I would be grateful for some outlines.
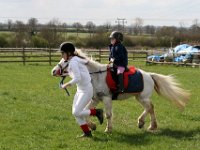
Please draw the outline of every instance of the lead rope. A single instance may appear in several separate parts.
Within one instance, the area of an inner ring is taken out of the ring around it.
[[[62,76],[62,80],[60,81],[59,86],[61,88],[66,77],[67,76]],[[67,88],[63,89],[65,90],[67,96],[70,96],[70,94]]]
[[[63,84],[66,77],[67,76],[62,76],[63,72],[63,70],[68,66],[66,65],[62,70],[62,67],[59,63],[58,65],[61,69],[61,78],[62,78],[59,84],[60,89],[61,88]],[[63,89],[65,90],[67,96],[70,96],[70,94],[67,88]]]

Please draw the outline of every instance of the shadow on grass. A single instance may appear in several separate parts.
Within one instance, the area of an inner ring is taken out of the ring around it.
[[[112,134],[104,133],[102,133],[98,132],[98,137],[97,135],[92,139],[95,141],[100,142],[98,141],[105,142],[112,141],[122,143],[127,143],[131,145],[147,145],[151,143],[150,137],[151,135],[152,134],[148,132],[136,133],[134,134],[130,133],[126,133],[115,131],[114,130]]]
[[[178,139],[182,140],[185,139],[190,140],[195,136],[199,134],[200,134],[200,128],[198,128],[191,130],[187,131],[177,130],[168,129],[168,128],[166,129],[161,129],[159,133],[158,131],[158,136],[165,136],[177,139],[180,140]]]
[[[127,144],[139,146],[140,145],[147,145],[152,144],[157,141],[156,139],[164,137],[173,138],[177,140],[186,140],[191,141],[189,140],[194,140],[195,136],[200,134],[200,128],[197,128],[192,130],[186,131],[176,130],[165,128],[167,129],[161,129],[158,131],[154,133],[143,131],[145,132],[137,133],[126,133],[115,131],[111,134],[109,134],[97,132],[98,136],[97,135],[94,137],[94,141],[100,142],[104,142],[113,141],[121,143],[127,143]]]

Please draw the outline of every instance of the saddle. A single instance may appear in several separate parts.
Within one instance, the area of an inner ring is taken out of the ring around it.
[[[134,66],[130,66],[127,70],[128,71],[125,71],[123,75],[124,75],[124,93],[131,93],[136,94],[142,92],[144,87],[143,77],[141,72],[136,68]],[[116,73],[114,73],[114,71],[110,68],[108,68],[106,79],[107,84],[109,88],[112,93],[116,93],[117,89],[116,77]]]

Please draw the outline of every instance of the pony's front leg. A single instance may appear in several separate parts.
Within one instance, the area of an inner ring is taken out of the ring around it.
[[[95,107],[96,107],[99,102],[98,100],[94,99],[92,100],[91,101],[86,107],[86,109],[91,109]],[[91,130],[96,130],[96,124],[89,119],[89,116],[88,118],[87,116],[86,121],[88,125]]]
[[[110,96],[104,96],[103,98],[103,102],[105,106],[105,110],[106,114],[107,123],[106,127],[105,132],[109,133],[112,132],[112,100]]]

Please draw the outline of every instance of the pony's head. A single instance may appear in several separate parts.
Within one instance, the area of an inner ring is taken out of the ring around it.
[[[51,74],[54,76],[62,76],[62,75],[67,73],[68,61],[66,61],[62,58],[58,64],[52,69]]]
[[[51,74],[54,76],[65,76],[68,72],[67,73],[68,64],[69,62],[64,60],[63,57],[58,64],[52,69]],[[82,58],[87,58],[88,59],[85,53],[84,53],[80,50],[76,49],[74,53],[76,53],[74,54]]]
[[[100,63],[93,60],[92,57],[90,58],[86,56],[88,55],[80,50],[77,50],[76,48],[75,55],[81,58],[89,60],[88,61],[87,67],[89,71],[90,72],[94,72],[104,70],[107,68],[106,65],[100,64]],[[63,57],[58,64],[52,69],[52,75],[55,76],[60,76],[67,73],[68,64],[69,62],[64,60]]]

